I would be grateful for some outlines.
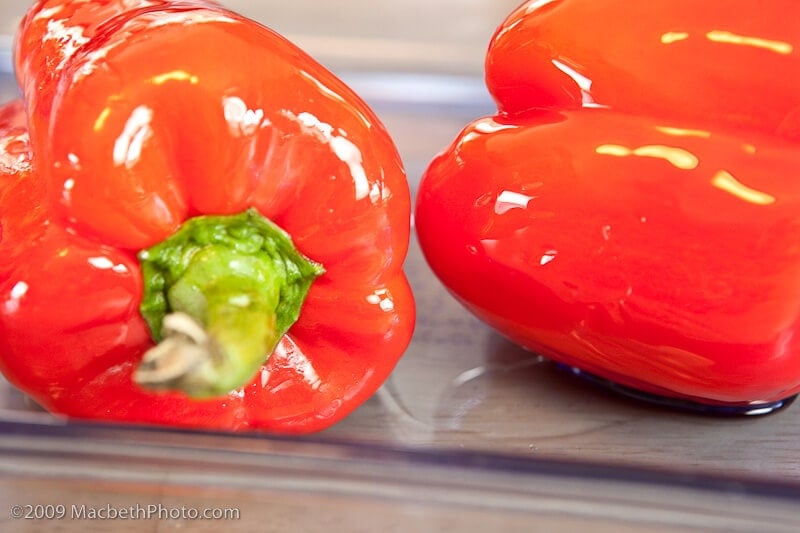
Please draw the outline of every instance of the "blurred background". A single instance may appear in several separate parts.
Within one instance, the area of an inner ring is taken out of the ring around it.
[[[332,61],[339,67],[354,64],[394,69],[420,69],[477,75],[481,73],[486,46],[495,28],[521,0],[407,0],[400,2],[388,0],[339,0],[335,2],[289,2],[281,0],[221,0],[223,5],[263,23],[288,37],[323,62]],[[6,37],[13,34],[18,21],[33,0],[0,0],[0,30]]]

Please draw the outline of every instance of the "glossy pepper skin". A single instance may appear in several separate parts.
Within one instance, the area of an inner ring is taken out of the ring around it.
[[[8,379],[52,412],[78,418],[202,428],[304,433],[320,430],[342,419],[373,394],[392,370],[410,340],[414,322],[414,302],[402,268],[408,244],[410,203],[407,181],[395,147],[374,113],[345,85],[299,49],[275,33],[212,2],[200,0],[37,1],[22,22],[16,44],[16,67],[23,98],[0,109],[0,368]],[[130,376],[154,341],[140,311],[144,285],[138,254],[171,237],[186,221],[202,215],[234,215],[254,209],[289,234],[298,251],[324,266],[324,273],[312,283],[298,319],[247,384],[218,397],[196,400],[178,392],[155,392],[136,385]]]
[[[800,11],[796,2],[709,1],[541,0],[524,3],[497,29],[486,58],[486,82],[498,106],[498,115],[474,121],[432,162],[421,183],[416,208],[416,226],[425,256],[440,279],[469,310],[522,346],[611,381],[649,393],[711,405],[759,404],[789,397],[800,390],[800,112]]]

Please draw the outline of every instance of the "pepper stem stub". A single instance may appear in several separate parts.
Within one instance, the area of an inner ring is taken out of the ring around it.
[[[156,390],[183,390],[192,397],[194,391],[206,390],[213,386],[214,368],[214,361],[220,359],[221,354],[201,325],[187,313],[176,312],[164,316],[162,328],[162,341],[147,351],[143,357],[141,364],[134,373],[134,380],[141,385]]]
[[[225,395],[249,382],[299,316],[303,303],[313,281],[324,272],[323,267],[301,254],[284,231],[251,208],[240,215],[198,217],[189,220],[173,235],[161,243],[139,254],[144,280],[144,294],[140,309],[157,344],[146,353],[134,374],[134,380],[143,387],[158,390],[176,390],[196,398],[207,398]]]

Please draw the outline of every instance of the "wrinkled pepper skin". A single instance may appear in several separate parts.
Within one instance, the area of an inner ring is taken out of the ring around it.
[[[283,37],[208,0],[125,0],[37,1],[22,21],[16,44],[16,67],[23,98],[0,109],[0,368],[9,380],[50,411],[76,418],[212,429],[307,433],[320,430],[342,419],[372,395],[390,373],[409,342],[414,324],[414,302],[402,268],[409,240],[410,204],[408,185],[397,151],[377,117],[348,87]],[[298,319],[248,384],[221,397],[199,401],[175,392],[151,392],[132,383],[131,373],[153,341],[139,310],[144,285],[136,253],[169,237],[191,216],[237,214],[252,207],[288,233],[299,251],[323,265],[326,272],[312,284]]]
[[[524,3],[497,29],[486,58],[486,83],[498,106],[498,115],[474,121],[431,163],[420,186],[414,219],[424,254],[438,277],[469,310],[518,344],[560,362],[640,391],[712,405],[748,405],[788,398],[800,390],[800,82],[800,7],[793,1],[663,0],[632,2],[625,0],[541,0]]]

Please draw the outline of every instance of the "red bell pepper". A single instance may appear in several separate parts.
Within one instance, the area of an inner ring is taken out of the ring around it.
[[[49,410],[71,417],[178,426],[302,433],[323,429],[349,414],[382,384],[409,343],[414,323],[414,302],[402,268],[409,240],[410,204],[408,185],[395,146],[374,113],[344,84],[299,49],[271,31],[207,0],[37,1],[22,22],[16,44],[17,75],[24,99],[0,109],[0,366],[9,380]]]
[[[759,405],[784,399],[800,391],[800,184],[800,6],[790,0],[755,2],[656,0],[536,0],[520,6],[496,31],[486,58],[486,82],[499,107],[498,115],[473,122],[429,167],[420,186],[415,218],[421,246],[433,270],[466,307],[515,342],[567,365],[633,389],[683,401],[722,406]]]

